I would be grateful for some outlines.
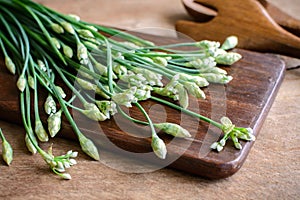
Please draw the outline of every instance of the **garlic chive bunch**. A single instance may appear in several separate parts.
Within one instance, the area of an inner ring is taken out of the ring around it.
[[[213,144],[212,148],[220,151],[229,137],[233,140],[236,148],[241,149],[237,139],[254,140],[251,129],[234,127],[228,118],[221,118],[221,124],[195,112],[189,111],[189,96],[205,99],[203,88],[212,83],[217,84],[227,84],[233,79],[221,66],[229,66],[241,59],[241,54],[226,51],[235,47],[238,41],[235,36],[229,36],[222,45],[218,42],[205,40],[197,42],[173,44],[160,46],[138,37],[118,30],[97,25],[82,21],[78,16],[61,14],[42,5],[28,0],[0,0],[0,44],[4,57],[7,70],[12,74],[19,77],[16,84],[20,92],[20,103],[22,118],[26,133],[25,142],[29,151],[33,153],[39,153],[53,171],[64,179],[70,179],[70,175],[64,172],[67,168],[77,163],[73,159],[78,154],[70,151],[64,156],[52,156],[52,150],[46,152],[39,147],[39,142],[47,142],[50,137],[55,137],[61,130],[63,116],[67,119],[79,141],[82,151],[95,160],[100,160],[98,150],[94,143],[82,133],[74,121],[70,109],[80,113],[93,121],[106,121],[118,113],[129,120],[149,127],[149,134],[153,151],[159,158],[164,159],[167,155],[167,148],[163,139],[158,136],[157,132],[161,131],[176,137],[191,137],[189,131],[176,124],[166,122],[154,123],[139,102],[150,99],[197,118],[220,128],[224,133],[224,138],[219,142]],[[145,117],[145,121],[130,117],[123,111],[124,107],[137,107]],[[42,121],[39,115],[43,112],[47,115],[47,120]],[[46,98],[41,100],[39,95],[40,91],[46,92]],[[177,47],[189,47],[193,50],[181,50]],[[75,99],[80,103],[77,107],[72,104]],[[10,163],[10,155],[6,153],[7,162]],[[38,102],[45,101],[42,108]],[[111,38],[112,35],[118,39]]]

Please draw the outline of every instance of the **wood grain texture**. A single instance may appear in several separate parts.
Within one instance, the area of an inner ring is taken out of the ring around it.
[[[209,178],[216,179],[228,177],[240,169],[246,158],[249,152],[253,142],[242,142],[243,148],[241,151],[235,149],[230,141],[221,153],[214,152],[209,149],[210,144],[220,136],[219,133],[209,127],[207,123],[199,122],[172,109],[165,107],[156,107],[160,105],[152,101],[146,101],[142,103],[144,108],[150,112],[155,121],[159,119],[164,120],[164,116],[169,121],[179,123],[189,130],[193,136],[193,140],[185,140],[162,136],[167,143],[168,153],[167,159],[163,161],[157,158],[151,152],[149,132],[146,127],[135,126],[117,115],[114,119],[100,123],[94,123],[75,112],[73,114],[82,130],[99,145],[99,149],[106,148],[119,154],[125,152],[126,155],[132,156],[133,154],[127,152],[136,152],[133,157],[139,160],[145,160],[163,166],[168,165],[173,168]],[[225,114],[238,126],[253,127],[255,135],[257,135],[272,103],[283,77],[285,65],[277,58],[272,56],[238,49],[238,52],[242,54],[243,59],[229,68],[226,68],[229,74],[233,76],[234,80],[224,87],[220,85],[212,85],[204,89],[207,95],[207,100],[192,101],[190,109],[197,111],[206,116],[214,118],[217,120]],[[4,70],[3,61],[1,61],[1,65],[0,78],[1,82],[0,87],[1,94],[0,99],[0,112],[5,114],[0,115],[0,119],[12,122],[20,122],[20,117],[18,99],[18,93],[15,83],[15,79]],[[148,35],[138,35],[159,43],[169,43],[176,42],[176,40],[162,37],[155,37]],[[61,136],[70,138],[74,138],[70,126],[64,122]],[[142,115],[135,109],[130,109],[130,115],[139,117]]]
[[[239,38],[239,48],[247,49],[262,52],[272,52],[299,58],[300,52],[300,38],[279,26],[259,1],[255,0],[243,0],[239,1],[235,0],[195,0],[195,2],[213,9],[217,11],[216,17],[213,17],[209,12],[208,18],[212,19],[203,23],[183,20],[178,21],[176,25],[177,32],[178,31],[185,34],[196,40],[206,39],[215,40],[223,40],[230,35],[237,35]],[[277,16],[275,19],[294,32],[299,28],[299,20],[293,19],[276,9],[270,4],[265,3],[264,5]],[[191,13],[195,15],[194,9]]]

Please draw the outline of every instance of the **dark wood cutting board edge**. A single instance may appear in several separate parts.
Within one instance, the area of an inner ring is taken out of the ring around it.
[[[284,76],[285,65],[278,57],[239,49],[234,50],[242,54],[243,59],[231,67],[226,69],[230,75],[234,78],[232,82],[225,86],[227,115],[238,126],[249,126],[254,129],[254,134],[257,136],[277,93]],[[203,142],[204,137],[212,133],[207,133],[208,128],[208,124],[201,122],[197,122],[199,125],[195,134],[192,134],[194,139],[187,149],[183,152],[184,144],[190,142],[182,140],[176,140],[168,146],[168,156],[166,160],[157,159],[153,154],[146,157],[136,154],[135,159],[144,160],[158,164],[166,164],[173,168],[212,179],[218,179],[230,176],[240,169],[246,158],[254,142],[242,142],[243,150],[235,150],[230,141],[226,146],[223,151],[219,153],[211,151],[205,156],[200,155],[199,151],[202,145],[209,146]],[[100,123],[103,131],[106,135],[101,135],[96,130],[95,123],[91,124],[83,117],[75,113],[72,114],[82,122],[81,130],[104,148],[114,151],[109,145],[107,148],[105,143],[99,142],[106,137],[117,146],[128,151],[143,153],[151,151],[150,143],[150,139],[146,137],[136,137],[127,133],[119,129],[117,124],[112,120]],[[7,73],[2,59],[0,62],[0,89],[1,93],[0,98],[0,119],[15,123],[21,124],[18,99],[18,92],[15,85],[16,77],[13,77]],[[139,35],[158,44],[179,42],[177,39],[142,34]],[[200,113],[210,115],[210,94],[207,94],[207,100],[200,100],[199,104],[201,107]],[[67,123],[63,123],[63,127],[61,136],[69,138],[74,138],[71,128]],[[168,120],[177,120],[181,115],[173,110],[166,109]],[[149,108],[155,104],[150,101],[142,102],[143,107]],[[180,155],[178,153],[183,153],[179,158],[170,163],[167,162]],[[193,129],[192,123],[196,123],[191,120],[186,125]],[[146,131],[142,127],[137,127],[137,131]],[[130,114],[138,115],[133,108]],[[163,139],[167,141],[172,141],[172,138],[168,137]],[[205,93],[213,92],[206,88]],[[156,114],[159,116],[159,110]]]

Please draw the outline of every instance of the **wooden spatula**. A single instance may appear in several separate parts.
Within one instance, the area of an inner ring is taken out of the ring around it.
[[[258,0],[195,0],[193,1],[207,7],[197,11],[194,8],[194,12],[193,16],[196,16],[198,20],[202,17],[202,22],[185,21],[183,20],[177,22],[176,27],[177,31],[181,32],[191,37],[196,40],[206,39],[223,41],[228,35],[236,35],[239,39],[239,45],[238,47],[256,51],[277,53],[298,58],[300,58],[300,38],[283,28],[271,17],[266,8],[273,13],[277,21],[289,28],[295,31],[300,30],[300,22],[291,18],[281,11],[264,0],[256,1]],[[185,5],[188,6],[194,2],[185,0]]]

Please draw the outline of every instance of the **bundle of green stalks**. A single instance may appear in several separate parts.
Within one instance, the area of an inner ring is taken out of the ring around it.
[[[47,152],[40,148],[39,143],[46,142],[60,131],[62,115],[68,120],[78,138],[82,151],[95,160],[99,160],[99,153],[94,143],[81,132],[70,113],[71,108],[76,110],[92,120],[99,121],[107,120],[117,113],[129,120],[149,127],[149,135],[153,151],[160,159],[165,159],[167,155],[167,149],[165,143],[157,134],[158,130],[176,137],[191,137],[190,132],[177,124],[166,122],[154,123],[139,102],[150,99],[211,124],[222,130],[224,135],[221,140],[212,144],[211,148],[221,152],[227,140],[231,139],[238,150],[242,148],[239,139],[250,141],[255,139],[251,128],[235,127],[227,117],[222,118],[217,122],[188,109],[189,96],[205,99],[205,94],[201,88],[206,87],[211,83],[218,84],[228,84],[232,79],[225,70],[218,67],[218,65],[229,66],[241,59],[241,54],[226,51],[237,46],[237,38],[233,36],[228,37],[222,45],[218,42],[204,40],[199,42],[183,43],[158,46],[151,42],[121,31],[81,21],[78,16],[62,14],[37,3],[27,0],[0,0],[0,44],[7,69],[10,73],[18,77],[17,86],[20,91],[20,104],[22,120],[26,132],[25,141],[29,151],[34,154],[39,153],[55,174],[65,179],[71,179],[70,174],[66,173],[66,169],[75,164],[75,159],[77,152],[70,151],[61,156],[53,156],[51,148]],[[2,141],[2,155],[8,166],[13,158],[12,149],[0,129],[0,133]],[[146,120],[136,119],[126,114],[123,108],[136,106]],[[45,90],[48,94],[42,110],[38,107],[39,97],[38,90]],[[42,122],[40,118],[40,112],[46,112],[48,118],[47,122]],[[80,102],[80,106],[76,106],[72,103],[75,99]],[[188,47],[193,50],[181,50],[177,47]],[[91,91],[97,95],[91,96]]]

